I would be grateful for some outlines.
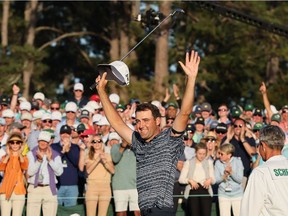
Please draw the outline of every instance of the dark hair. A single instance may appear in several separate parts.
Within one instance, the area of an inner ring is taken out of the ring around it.
[[[136,109],[136,113],[139,112],[144,111],[148,111],[150,110],[152,114],[152,115],[154,118],[155,119],[159,117],[161,117],[160,111],[159,110],[155,105],[148,103],[143,103],[139,105],[138,105]]]
[[[195,152],[196,152],[201,149],[205,149],[207,153],[207,149],[208,151],[206,144],[202,142],[201,142],[199,143],[195,146]]]
[[[259,138],[260,142],[265,142],[268,146],[269,148],[273,149],[277,149],[281,150],[283,148],[285,140],[285,134],[281,128],[277,126],[271,125],[267,125],[269,126],[266,126],[260,130]]]

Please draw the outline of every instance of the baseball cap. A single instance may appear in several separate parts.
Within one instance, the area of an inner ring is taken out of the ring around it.
[[[11,118],[15,117],[14,113],[11,109],[7,109],[2,112],[2,117],[5,118]]]
[[[74,85],[74,91],[77,90],[84,91],[84,88],[82,83],[77,83],[75,84]]]
[[[44,101],[45,97],[45,96],[42,92],[38,92],[34,94],[33,98],[36,100],[40,100]]]
[[[210,112],[212,109],[211,105],[208,103],[206,102],[202,104],[201,107],[201,111],[205,111]]]
[[[240,117],[241,113],[242,114],[241,110],[237,107],[233,108],[235,109],[232,108],[231,110],[231,114],[232,118],[236,118]]]
[[[112,133],[109,133],[108,138],[108,140],[113,140],[114,139],[120,141],[121,141],[121,137],[117,134],[119,133],[114,132],[110,132]]]
[[[271,121],[275,121],[279,123],[281,122],[281,115],[278,113],[274,114],[273,114],[271,118]]]
[[[51,114],[51,120],[56,120],[61,121],[62,119],[62,113],[59,111],[53,111]]]
[[[218,121],[215,120],[211,122],[210,125],[210,130],[212,130],[216,129],[217,125],[218,125]]]
[[[77,132],[84,131],[86,130],[86,126],[84,124],[80,123],[77,127],[77,129],[76,127]]]
[[[262,112],[261,109],[257,108],[255,108],[253,114],[253,116],[257,116],[258,114],[258,116],[262,116]]]
[[[60,130],[60,134],[64,134],[65,133],[70,135],[72,132],[72,131],[71,127],[67,125],[62,125],[64,126],[61,126]]]
[[[253,104],[246,104],[244,108],[244,111],[253,111],[254,109],[254,108]]]
[[[95,131],[91,129],[86,129],[80,136],[94,135],[95,135]]]
[[[170,102],[169,104],[168,102],[167,108],[170,107],[178,108],[176,104],[172,102]]]
[[[202,109],[200,105],[196,105],[194,109],[194,113],[196,114],[201,113]]]
[[[216,133],[227,133],[228,127],[225,123],[219,123],[216,127]]]
[[[97,125],[99,121],[102,117],[102,115],[101,114],[94,114],[92,118],[92,121],[94,125],[96,123]]]
[[[8,105],[10,102],[10,98],[6,95],[2,95],[0,98],[0,104],[3,105]]]
[[[72,112],[76,113],[77,111],[77,106],[75,102],[68,102],[65,107],[65,112]]]
[[[118,83],[118,84],[123,86],[128,85],[129,85],[129,69],[127,65],[124,62],[120,61],[113,61],[112,63],[108,64],[101,64],[97,65],[97,69],[100,75],[102,76],[104,72],[107,72],[106,80],[113,80]]]
[[[282,110],[288,110],[288,105],[284,105],[281,109]]]
[[[262,129],[265,125],[263,123],[259,122],[258,122],[254,124],[253,131],[257,131]]]
[[[79,118],[81,119],[82,118],[88,118],[89,120],[89,111],[87,110],[82,110]]]
[[[55,135],[54,130],[50,129],[44,129],[41,131],[46,131],[50,133],[51,134],[51,138],[55,138]]]
[[[120,98],[118,94],[114,93],[113,93],[109,95],[109,99],[112,103],[119,104],[120,100]]]
[[[51,113],[44,113],[41,118],[42,122],[44,120],[48,120],[49,119],[50,121],[51,117]]]
[[[47,131],[42,131],[39,133],[38,140],[39,141],[43,141],[50,142],[51,138],[51,133]]]
[[[30,111],[31,109],[31,103],[27,101],[24,101],[20,103],[20,108],[19,106],[20,110],[25,110]]]
[[[90,99],[89,97],[90,101],[93,101],[100,102],[100,98],[99,95],[95,94],[93,95],[91,95]]]
[[[102,126],[106,125],[110,125],[110,124],[107,119],[106,117],[102,116],[100,120],[98,121],[97,125]]]
[[[28,112],[24,112],[26,113],[22,113],[20,119],[21,120],[27,120],[32,121],[32,114]]]
[[[195,132],[195,128],[194,124],[187,124],[186,129],[186,131],[190,131]]]
[[[33,115],[33,120],[40,119],[42,119],[42,117],[44,113],[42,110],[38,110],[34,112]]]
[[[197,119],[196,117],[195,125],[198,124],[206,125],[205,124],[205,122],[203,117],[198,117]]]
[[[125,110],[125,106],[121,104],[119,104],[116,106],[116,110],[121,109],[122,109],[123,112]]]

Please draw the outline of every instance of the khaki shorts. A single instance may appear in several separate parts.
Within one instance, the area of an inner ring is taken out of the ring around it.
[[[127,211],[128,203],[129,205],[129,210],[132,211],[139,211],[138,200],[138,194],[137,189],[128,189],[126,190],[113,190],[114,201],[115,205],[116,212],[120,212]]]

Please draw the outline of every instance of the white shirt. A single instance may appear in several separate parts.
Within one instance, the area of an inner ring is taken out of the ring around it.
[[[277,155],[279,156],[274,156],[269,159],[262,165],[254,169],[252,173],[249,178],[248,184],[245,191],[242,201],[241,206],[241,216],[275,216],[288,215],[288,159],[281,155]]]

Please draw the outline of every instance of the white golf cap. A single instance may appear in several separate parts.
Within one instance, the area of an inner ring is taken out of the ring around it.
[[[120,100],[120,98],[118,94],[114,93],[113,93],[109,95],[109,99],[112,103],[119,104]]]
[[[154,105],[159,109],[161,106],[161,102],[157,100],[155,100],[150,103]]]
[[[74,84],[74,91],[77,90],[79,90],[84,91],[84,87],[82,83],[78,83]]]
[[[38,140],[39,141],[43,141],[50,142],[51,138],[51,133],[47,131],[42,131],[39,133]]]
[[[23,120],[27,120],[32,121],[32,114],[28,112],[26,112],[22,114],[21,115],[20,119]]]
[[[117,134],[119,133],[114,132],[110,132],[112,133],[109,133],[108,138],[108,140],[116,140],[121,141],[121,137]]]
[[[51,114],[51,120],[56,120],[61,121],[62,119],[62,113],[59,111],[53,111]]]
[[[43,121],[44,120],[51,120],[51,113],[44,113],[42,116],[41,120]]]
[[[106,117],[102,116],[100,120],[98,121],[97,125],[102,126],[106,125],[110,125],[110,124],[107,119]]]
[[[30,111],[31,109],[31,103],[27,101],[24,101],[20,103],[20,110],[25,110]]]
[[[102,115],[100,114],[94,114],[92,118],[93,125],[94,124],[98,124],[98,123],[102,117]]]
[[[34,112],[33,115],[33,120],[40,119],[41,119],[44,113],[42,110],[38,110]]]
[[[97,69],[102,77],[103,72],[107,72],[107,76],[106,79],[108,80],[112,80],[116,81],[119,85],[126,86],[124,85],[129,85],[129,78],[130,80],[129,73],[129,69],[127,65],[124,62],[120,61],[115,61],[109,64],[101,64],[97,65]]]
[[[15,117],[14,113],[11,109],[7,109],[3,111],[2,112],[2,117],[5,118],[11,118]]]
[[[76,113],[78,108],[77,107],[76,103],[74,102],[68,102],[65,107],[65,112],[72,112]]]
[[[34,94],[33,98],[36,100],[40,100],[44,101],[45,97],[45,96],[42,92],[38,92]]]

